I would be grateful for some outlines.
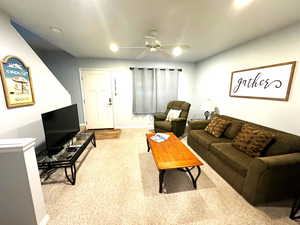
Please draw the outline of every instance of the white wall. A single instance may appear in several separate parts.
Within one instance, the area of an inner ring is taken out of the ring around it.
[[[10,18],[0,11],[0,59],[2,59],[8,55],[12,55],[17,56],[23,60],[26,66],[30,66],[36,103],[32,106],[20,107],[11,109],[7,109],[5,102],[4,94],[2,90],[2,82],[0,85],[0,110],[1,114],[0,121],[1,127],[0,134],[0,138],[7,138],[30,137],[37,138],[37,144],[44,142],[44,134],[41,119],[41,113],[71,104],[71,99],[69,94],[49,70],[35,53],[10,24]]]
[[[254,40],[243,45],[227,51],[203,61],[197,64],[197,78],[195,82],[195,88],[197,95],[195,95],[198,99],[193,99],[193,106],[200,105],[202,101],[208,98],[212,99],[220,110],[220,114],[228,115],[264,125],[274,128],[300,135],[299,117],[300,113],[300,81],[299,66],[297,64],[292,85],[289,101],[285,102],[277,101],[239,98],[233,98],[229,97],[229,91],[231,72],[233,71],[261,66],[274,64],[291,61],[300,61],[300,24],[297,24],[258,39]]]
[[[194,94],[193,86],[195,71],[195,64],[191,63],[173,63],[169,62],[165,63],[133,61],[125,60],[103,59],[79,59],[78,64],[80,68],[90,68],[111,69],[116,72],[114,73],[116,78],[117,84],[117,90],[118,94],[114,100],[115,112],[115,116],[116,120],[115,123],[116,127],[122,128],[127,127],[153,127],[153,116],[136,116],[132,114],[132,74],[128,67],[140,67],[173,68],[180,68],[183,70],[180,74],[179,81],[179,100],[183,100],[191,103],[193,93]],[[193,104],[190,113],[190,117],[193,117],[194,111]]]

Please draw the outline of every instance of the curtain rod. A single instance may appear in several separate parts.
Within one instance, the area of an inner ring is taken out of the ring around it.
[[[140,68],[135,67],[131,67],[128,69],[132,70],[137,69],[141,70],[145,69],[150,70],[156,69],[163,70],[168,70],[172,71],[179,70],[177,71],[182,72],[182,69],[173,69],[175,68],[171,69],[173,68],[168,69],[158,68],[142,68],[138,67]]]

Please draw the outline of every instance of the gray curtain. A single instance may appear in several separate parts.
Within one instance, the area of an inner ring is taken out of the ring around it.
[[[156,91],[156,112],[165,112],[166,110],[167,103],[173,100],[177,100],[178,96],[178,75],[179,71],[177,70],[161,69],[156,69],[156,75],[155,73],[156,79],[156,86],[157,84]]]
[[[165,112],[168,101],[177,100],[178,94],[178,76],[179,72],[178,70],[160,69],[134,68],[132,68],[133,84],[133,114],[150,114],[160,112]]]
[[[149,114],[153,113],[156,109],[156,96],[155,92],[156,88],[155,85],[156,85],[154,72],[155,73],[154,69],[140,68],[135,68],[132,70],[133,76],[133,113],[138,114]]]

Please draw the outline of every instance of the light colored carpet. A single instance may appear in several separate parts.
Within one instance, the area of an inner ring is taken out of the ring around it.
[[[166,172],[166,194],[158,194],[158,172],[152,159],[151,153],[147,153],[145,137],[146,129],[123,129],[119,139],[103,140],[97,141],[97,148],[92,148],[82,156],[78,166],[77,182],[75,186],[67,184],[64,174],[63,169],[58,170],[42,185],[50,219],[49,225],[98,225],[102,224],[109,225],[155,225],[161,224],[236,225],[291,225],[297,223],[289,219],[290,202],[282,202],[263,207],[254,207],[249,204],[236,192],[216,173],[206,163],[202,168],[202,172],[198,182],[198,189],[194,190],[190,181],[186,174],[179,171]],[[186,143],[185,139],[181,140]]]

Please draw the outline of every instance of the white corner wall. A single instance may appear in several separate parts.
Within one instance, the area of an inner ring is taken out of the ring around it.
[[[44,134],[41,119],[41,113],[71,104],[71,100],[70,95],[30,47],[10,24],[10,18],[2,12],[0,10],[0,60],[9,55],[13,55],[19,57],[26,65],[30,67],[36,103],[32,106],[30,106],[7,109],[1,81],[0,84],[0,110],[1,114],[0,121],[1,127],[0,134],[0,138],[15,138],[30,137],[37,138],[37,143],[38,145],[44,142]]]
[[[300,64],[298,64],[300,59],[300,23],[288,27],[279,31],[247,43],[200,62],[197,64],[195,85],[196,93],[193,102],[194,108],[197,104],[200,107],[202,101],[208,98],[212,99],[216,104],[221,114],[227,115],[256,123],[295,134],[300,135],[299,117],[300,113]],[[229,97],[229,90],[231,75],[232,71],[280,63],[289,61],[297,61],[297,63],[291,90],[289,101],[279,101],[237,98]]]

